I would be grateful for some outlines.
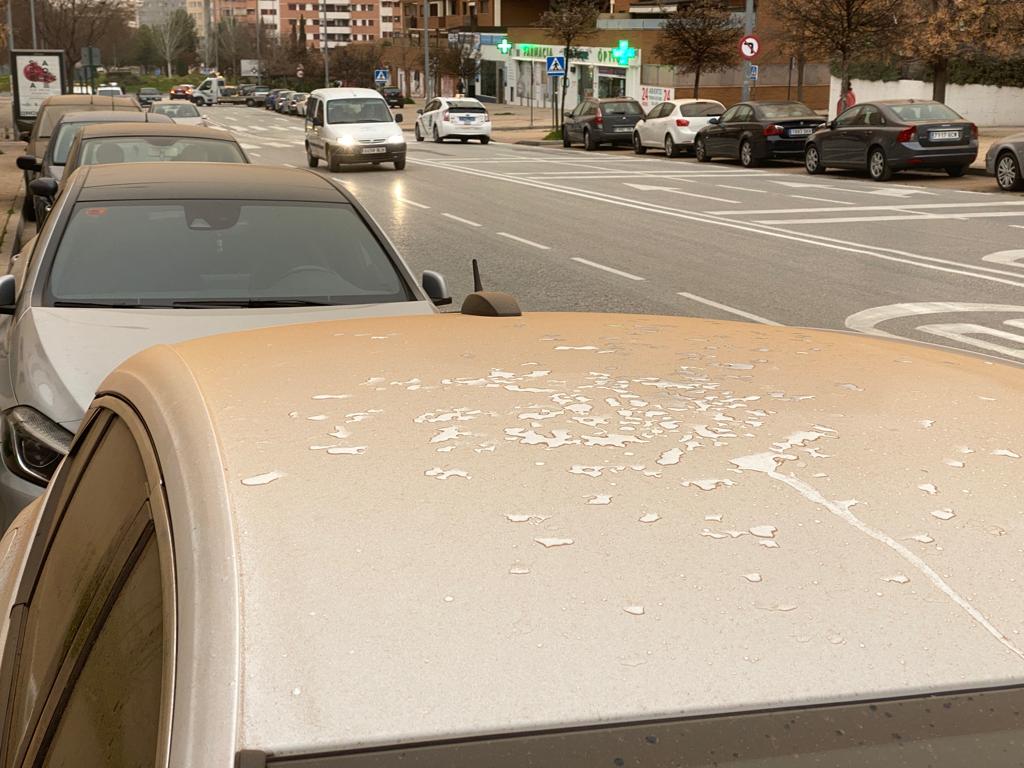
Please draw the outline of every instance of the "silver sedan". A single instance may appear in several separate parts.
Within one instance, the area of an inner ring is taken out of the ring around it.
[[[1022,172],[1022,158],[1024,158],[1024,133],[1018,133],[992,144],[986,155],[986,172],[995,177],[1000,188],[1007,191],[1015,191],[1024,190],[1024,172]]]

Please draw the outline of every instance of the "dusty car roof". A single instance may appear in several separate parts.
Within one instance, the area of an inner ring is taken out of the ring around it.
[[[100,121],[115,123],[145,123],[149,122],[171,124],[170,119],[162,115],[152,116],[147,112],[123,111],[99,111],[69,112],[61,116],[59,123],[83,122],[96,123]],[[133,125],[133,129],[138,127]]]
[[[40,108],[50,105],[102,105],[106,104],[115,105],[136,105],[135,99],[129,96],[76,94],[61,94],[48,97],[43,102]]]
[[[151,116],[151,121],[135,120],[131,124],[103,123],[87,126],[80,131],[81,141],[95,138],[116,137],[145,136],[200,138],[237,143],[237,139],[229,133],[204,126],[196,126],[176,123],[168,116],[155,113],[144,112],[138,114]]]
[[[87,173],[77,198],[81,202],[122,199],[142,199],[147,198],[289,200],[313,202],[346,202],[350,200],[348,193],[322,176],[311,171],[263,165],[252,165],[240,163],[204,163],[198,173],[196,163],[124,163],[83,166],[76,173]],[[197,131],[188,126],[165,126]],[[218,137],[224,135],[214,131]]]
[[[942,351],[860,336],[743,324],[650,316],[535,314],[502,320],[449,315],[307,324],[208,338],[143,352],[112,375],[102,389],[126,393],[158,435],[163,414],[201,414],[209,430],[193,429],[166,451],[222,482],[240,614],[239,745],[283,753],[818,703],[1024,682],[1024,619],[1015,574],[1024,540],[1021,524],[1024,370]],[[190,520],[174,520],[172,529],[215,535],[206,495]],[[216,436],[214,455],[198,452],[206,433]]]

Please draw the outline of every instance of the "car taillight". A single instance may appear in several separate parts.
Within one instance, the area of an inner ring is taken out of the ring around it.
[[[603,125],[603,116],[601,112],[598,112],[595,117],[595,121],[594,119],[595,124],[599,126]]]
[[[970,126],[971,136],[973,139],[977,139],[979,137],[979,133],[977,125],[972,123]]]
[[[685,127],[689,125],[689,121],[684,118],[676,118],[676,127]]]
[[[442,119],[445,123],[450,121],[449,113],[446,109],[442,114]]]
[[[489,113],[485,111],[483,119],[485,123],[487,122],[491,122],[491,119]]]
[[[779,136],[783,134],[783,130],[782,126],[778,125],[772,125],[764,127],[763,132],[763,136]]]
[[[916,127],[909,127],[901,131],[897,136],[897,141],[903,143],[913,141],[916,135]]]

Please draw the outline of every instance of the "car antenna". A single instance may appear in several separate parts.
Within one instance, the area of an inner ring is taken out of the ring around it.
[[[521,316],[522,312],[515,297],[507,293],[483,290],[478,261],[474,258],[472,264],[474,292],[467,295],[461,307],[461,313],[467,315],[493,317],[512,317]]]

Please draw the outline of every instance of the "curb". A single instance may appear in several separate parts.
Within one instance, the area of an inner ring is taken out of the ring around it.
[[[523,140],[512,142],[518,145],[531,146],[562,146],[562,142],[560,138],[555,140]]]
[[[978,167],[972,165],[966,170],[966,175],[977,176],[986,176],[988,175],[985,167]]]
[[[11,257],[20,250],[24,224],[22,216],[22,208],[24,200],[24,193],[19,193],[12,202],[12,212],[7,216],[3,229],[0,233],[0,266],[5,272],[9,271]]]

